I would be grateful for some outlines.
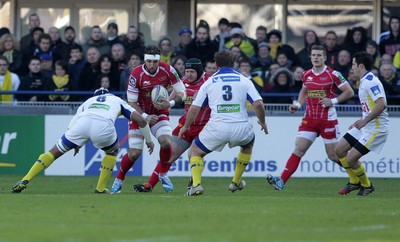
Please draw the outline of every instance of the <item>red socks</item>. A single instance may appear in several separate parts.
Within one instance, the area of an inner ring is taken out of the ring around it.
[[[286,185],[286,183],[287,181],[297,169],[301,160],[301,157],[298,156],[293,153],[292,153],[286,164],[286,166],[283,172],[282,173],[281,178]]]
[[[157,183],[158,183],[159,179],[159,175],[160,173],[163,174],[168,172],[172,164],[168,162],[171,156],[171,148],[166,149],[160,148],[160,152],[159,153],[160,157],[160,161],[156,166],[148,181],[152,186],[154,188]]]
[[[121,180],[124,180],[126,174],[129,170],[133,166],[135,162],[130,160],[128,154],[128,153],[124,155],[121,162],[119,171],[116,177]]]

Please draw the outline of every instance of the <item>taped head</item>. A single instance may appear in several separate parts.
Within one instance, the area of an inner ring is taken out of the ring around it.
[[[192,69],[196,71],[197,75],[197,81],[202,76],[203,72],[203,67],[202,63],[199,59],[195,58],[191,58],[187,60],[185,64],[185,70],[188,69]]]
[[[109,93],[109,90],[103,87],[99,87],[101,88],[96,89],[94,93],[94,96],[103,95]]]

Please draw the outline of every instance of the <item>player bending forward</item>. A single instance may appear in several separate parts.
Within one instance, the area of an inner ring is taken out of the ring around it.
[[[95,91],[94,96],[90,98],[81,105],[72,119],[65,134],[61,137],[53,148],[49,151],[40,155],[37,160],[26,175],[15,185],[11,188],[13,193],[19,193],[28,187],[27,185],[35,176],[48,167],[58,158],[70,150],[75,148],[75,156],[81,147],[91,140],[95,147],[102,149],[106,154],[101,163],[101,171],[95,191],[95,193],[110,193],[105,187],[107,182],[116,163],[116,157],[119,147],[118,139],[114,124],[117,117],[122,115],[138,125],[146,140],[146,144],[150,153],[152,153],[154,145],[151,139],[149,126],[144,118],[124,101],[118,97],[112,94],[105,88],[100,88]]]

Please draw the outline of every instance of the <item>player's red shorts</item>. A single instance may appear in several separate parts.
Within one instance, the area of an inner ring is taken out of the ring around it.
[[[158,116],[158,119],[156,123],[151,126],[151,127],[160,122],[161,121],[165,121],[163,120],[170,121],[169,116],[165,115],[166,114],[162,114]],[[135,122],[130,121],[129,124],[129,130],[139,129],[139,127],[137,123]]]
[[[196,139],[199,134],[204,127],[203,125],[191,125],[189,131],[184,135],[183,139],[189,143],[193,143],[191,142]],[[180,130],[183,125],[179,123],[177,127],[172,131],[172,135],[174,136],[178,136]]]
[[[317,133],[317,136],[321,135],[320,136],[325,139],[331,139],[340,138],[338,137],[337,137],[339,133],[337,129],[338,121],[336,120],[325,120],[311,119],[303,118],[298,130],[299,131],[305,131]]]

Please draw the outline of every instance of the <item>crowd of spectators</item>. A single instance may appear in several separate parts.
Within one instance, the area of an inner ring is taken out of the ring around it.
[[[351,70],[352,56],[357,51],[365,51],[373,56],[375,65],[374,71],[380,78],[388,96],[400,95],[400,50],[399,17],[391,17],[389,23],[389,30],[381,35],[380,39],[376,41],[369,37],[365,28],[357,27],[348,30],[343,42],[338,44],[338,35],[333,31],[320,33],[310,30],[304,32],[304,48],[297,52],[289,45],[282,42],[281,30],[273,29],[269,31],[263,26],[257,27],[255,33],[256,39],[249,38],[240,24],[223,18],[218,23],[219,33],[212,39],[210,35],[210,28],[206,20],[201,20],[194,31],[184,26],[179,32],[179,43],[173,43],[168,36],[161,38],[158,45],[161,51],[161,61],[171,64],[176,69],[180,76],[184,76],[184,64],[187,58],[197,58],[202,61],[205,71],[212,74],[217,70],[212,58],[216,52],[225,49],[231,50],[235,56],[235,69],[252,80],[258,90],[264,97],[264,102],[275,103],[292,103],[292,97],[283,95],[279,97],[267,94],[298,93],[302,86],[301,73],[312,67],[310,60],[310,50],[313,44],[322,44],[327,50],[326,65],[342,73],[356,91],[358,83]],[[84,98],[71,95],[62,95],[61,91],[92,91],[102,86],[114,91],[125,91],[129,74],[133,68],[143,63],[143,53],[146,42],[143,36],[135,26],[129,26],[126,34],[120,36],[117,23],[108,24],[106,33],[102,33],[100,26],[92,26],[88,40],[84,43],[77,43],[75,29],[71,26],[65,27],[63,40],[59,28],[52,27],[46,32],[40,25],[40,17],[36,14],[30,14],[29,19],[30,32],[18,41],[7,28],[0,28],[0,90],[36,90],[59,91],[59,95],[31,95],[26,94],[8,95],[0,95],[0,100],[39,101],[76,101]],[[389,98],[388,104],[400,104],[400,98]]]

